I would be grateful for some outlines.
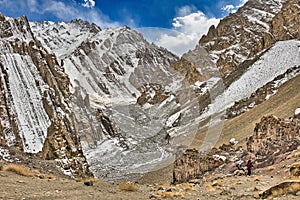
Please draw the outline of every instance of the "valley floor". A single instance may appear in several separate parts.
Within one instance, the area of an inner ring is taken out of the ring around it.
[[[195,183],[187,183],[175,185],[171,185],[167,183],[163,184],[153,184],[131,183],[124,187],[124,182],[109,183],[100,181],[94,181],[92,186],[87,186],[81,181],[77,182],[73,180],[60,177],[55,177],[51,179],[35,177],[37,176],[30,177],[18,175],[13,172],[4,171],[0,171],[0,199],[6,200],[11,199],[54,199],[58,200],[63,199],[101,199],[105,200],[146,199],[187,199],[191,200],[218,199],[254,199],[258,196],[258,192],[267,189],[271,186],[275,185],[283,180],[287,180],[289,175],[288,166],[290,162],[294,162],[298,159],[294,157],[278,165],[261,169],[255,169],[252,176],[226,176],[223,174],[207,174],[203,180],[195,180]],[[294,200],[299,199],[300,191],[295,195],[283,195],[275,199]]]

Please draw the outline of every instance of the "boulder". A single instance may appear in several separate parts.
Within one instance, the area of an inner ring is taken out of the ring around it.
[[[264,116],[259,123],[257,123],[254,129],[253,135],[248,138],[247,145],[247,150],[254,154],[257,159],[256,161],[258,162],[257,167],[262,167],[269,166],[275,163],[277,157],[282,154],[296,150],[300,143],[300,124],[297,119],[293,118],[287,119],[282,119],[272,115],[268,116]]]
[[[293,164],[292,164],[290,168],[290,172],[291,176],[298,176],[299,178],[300,174],[300,162],[298,162]]]
[[[300,190],[300,181],[298,180],[288,180],[290,181],[285,181],[273,186],[266,190],[259,193],[259,197],[263,199],[271,199],[280,196],[291,194],[296,195]]]

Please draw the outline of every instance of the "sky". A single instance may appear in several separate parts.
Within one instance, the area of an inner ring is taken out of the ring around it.
[[[63,21],[67,22],[79,18],[87,21],[91,23],[95,23],[102,28],[112,28],[126,25],[142,33],[148,40],[166,48],[179,55],[195,47],[202,35],[206,33],[211,25],[217,25],[219,21],[230,13],[234,12],[248,0],[0,0],[0,11],[4,16],[17,17],[24,15],[28,17],[29,21]]]

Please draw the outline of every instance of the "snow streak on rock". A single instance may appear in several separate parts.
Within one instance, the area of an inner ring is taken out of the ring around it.
[[[70,176],[89,176],[90,172],[85,158],[82,154],[81,144],[79,143],[78,134],[73,114],[70,105],[70,81],[63,68],[58,62],[55,55],[49,53],[33,35],[26,17],[14,18],[5,17],[0,14],[0,103],[0,145],[6,148],[12,148],[16,151],[24,151],[30,153],[38,153],[43,159],[56,160],[57,165],[62,168],[65,172],[68,171]]]
[[[18,131],[23,141],[23,147],[25,152],[35,153],[41,151],[47,134],[47,128],[49,125],[50,121],[44,109],[41,95],[45,89],[45,84],[38,72],[31,57],[27,55],[22,55],[15,53],[13,45],[22,45],[22,40],[27,44],[34,39],[26,18],[22,17],[16,20],[5,16],[1,22],[1,27],[5,27],[8,29],[0,31],[0,63],[2,67],[2,78],[8,83],[2,82],[6,87],[3,92],[8,97],[5,104],[10,103],[9,108],[12,113],[7,113],[1,118],[7,120],[0,122],[6,126],[8,126],[9,120],[17,119],[16,123]],[[12,131],[6,133],[5,137],[9,146],[16,142],[16,136],[12,134]],[[7,116],[14,116],[10,119],[5,117]],[[38,81],[40,84],[36,85]]]
[[[24,148],[25,152],[30,152],[34,153],[38,152],[42,150],[43,144],[47,135],[47,129],[50,124],[49,119],[45,111],[42,103],[43,83],[42,78],[38,74],[35,66],[29,56],[21,56],[17,54],[10,54],[8,53],[4,55],[1,55],[0,59],[4,66],[8,67],[8,74],[13,104],[12,103],[12,108],[18,120],[19,130],[24,144]],[[35,80],[39,80],[41,84],[39,88],[36,84]]]
[[[259,88],[271,81],[276,77],[280,75],[285,73],[287,70],[300,65],[300,52],[299,48],[300,42],[298,41],[293,40],[289,41],[283,41],[279,42],[267,52],[246,71],[239,79],[234,82],[227,88],[223,94],[218,96],[215,101],[210,105],[210,109],[206,114],[210,115],[213,113],[217,113],[233,105],[235,101],[238,101],[249,96]]]

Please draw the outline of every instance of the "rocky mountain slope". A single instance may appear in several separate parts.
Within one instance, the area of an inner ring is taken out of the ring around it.
[[[0,15],[0,43],[1,51],[0,60],[1,74],[0,78],[1,84],[1,121],[0,125],[1,145],[1,150],[15,148],[28,153],[35,153],[39,152],[44,159],[57,159],[57,164],[67,173],[73,176],[90,174],[87,163],[83,154],[76,126],[75,118],[72,111],[70,102],[71,94],[69,90],[70,86],[70,81],[62,66],[58,62],[55,55],[48,52],[35,37],[32,32],[26,17],[22,17],[15,19]]]
[[[294,75],[290,70],[297,68],[300,65],[299,56],[299,2],[294,0],[278,1],[255,1],[250,0],[235,13],[233,13],[221,20],[217,27],[212,26],[206,35],[201,38],[196,48],[183,55],[181,59],[172,64],[182,71],[189,69],[189,66],[193,66],[200,75],[203,81],[199,85],[204,85],[211,82],[214,86],[209,89],[207,93],[213,103],[202,101],[201,110],[208,106],[206,112],[200,118],[201,122],[209,116],[214,118],[209,122],[212,124],[217,121],[235,116],[239,113],[243,112],[255,106],[255,101],[246,101],[252,95],[259,99],[258,103],[266,100],[273,94],[269,91],[268,96],[261,93],[255,94],[253,93],[268,84],[270,85],[273,80],[278,83],[290,80]],[[222,123],[219,123],[219,129],[222,129]],[[285,77],[286,72],[291,74]]]
[[[176,56],[166,50],[149,43],[138,33],[127,27],[102,30],[94,24],[90,24],[81,20],[74,20],[69,23],[35,22],[28,22],[26,17],[15,19],[2,16],[2,43],[3,52],[1,62],[2,72],[3,96],[1,106],[3,115],[1,125],[3,153],[17,144],[28,153],[34,153],[41,152],[41,157],[45,159],[55,159],[68,175],[78,175],[80,170],[89,170],[76,165],[86,165],[84,153],[94,173],[104,179],[122,178],[127,174],[138,174],[146,172],[156,167],[162,161],[170,163],[177,148],[183,148],[191,143],[197,124],[192,121],[198,113],[198,103],[192,87],[190,87],[184,76],[170,67],[170,63],[176,60]],[[166,146],[165,137],[168,133],[175,136],[178,141],[177,146]],[[77,155],[82,157],[81,161],[72,160]],[[77,167],[78,171],[74,172]]]
[[[222,77],[225,77],[237,70],[250,66],[245,61],[255,59],[258,55],[266,50],[278,41],[295,39],[299,39],[299,1],[295,0],[284,0],[266,1],[254,0],[248,2],[236,12],[221,20],[217,27],[211,26],[207,34],[200,39],[198,48],[203,47],[209,52],[211,58],[216,64]]]
[[[211,77],[218,77],[223,79],[224,86],[227,87],[235,80],[239,78],[258,58],[278,41],[283,41],[297,39],[299,40],[299,2],[296,0],[282,0],[268,1],[250,0],[236,12],[231,14],[220,21],[217,27],[212,26],[206,35],[203,35],[195,49],[185,53],[179,61],[175,65],[184,69],[184,63],[189,63],[196,68],[204,80],[207,80]]]
[[[202,178],[206,172],[217,171],[225,175],[234,173],[236,169],[235,164],[240,162],[244,162],[251,159],[257,169],[270,166],[281,163],[285,157],[294,158],[293,154],[299,154],[300,132],[300,121],[296,114],[288,119],[281,119],[273,115],[269,116],[265,116],[256,124],[252,133],[247,139],[246,145],[242,144],[238,145],[239,142],[233,139],[229,142],[218,147],[219,148],[214,148],[206,154],[195,149],[189,149],[183,155],[178,157],[174,165],[173,182],[187,182],[190,180],[197,178]]]
[[[198,103],[192,87],[190,87],[184,76],[169,66],[178,58],[166,50],[149,43],[138,33],[127,27],[102,30],[94,25],[80,20],[75,20],[69,23],[32,22],[31,26],[35,35],[48,50],[55,53],[61,61],[71,81],[73,94],[72,100],[73,104],[73,111],[77,120],[79,135],[92,170],[99,177],[110,180],[132,175],[146,172],[156,167],[161,161],[171,162],[173,156],[172,152],[184,145],[191,143],[197,124],[191,122],[198,113]],[[169,133],[176,137],[178,141],[177,145],[166,147],[164,137]],[[182,141],[182,137],[188,138]]]

